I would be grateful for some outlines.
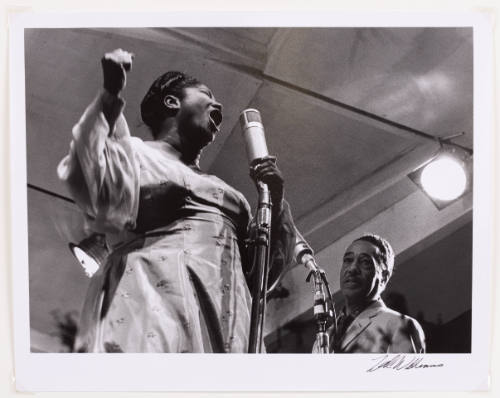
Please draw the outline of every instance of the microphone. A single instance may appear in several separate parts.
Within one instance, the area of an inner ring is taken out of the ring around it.
[[[240,122],[247,155],[251,166],[255,161],[269,155],[265,138],[265,134],[260,113],[258,110],[250,108],[243,110],[240,114]],[[313,257],[313,251],[297,229],[295,227],[296,239],[293,256],[298,264],[302,264],[311,271],[318,271],[318,267]]]
[[[296,239],[294,251],[294,256],[295,260],[298,264],[302,264],[310,271],[316,272],[320,269],[317,265],[313,256],[314,253],[312,249],[297,229],[295,227]]]
[[[265,157],[269,155],[266,143],[264,129],[260,113],[258,110],[249,108],[242,111],[240,115],[240,122],[247,155],[251,166],[255,160]]]

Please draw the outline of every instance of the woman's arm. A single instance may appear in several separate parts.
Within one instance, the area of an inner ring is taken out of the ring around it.
[[[268,287],[275,285],[293,263],[293,255],[296,242],[296,230],[291,213],[289,204],[284,199],[284,180],[281,172],[277,166],[275,157],[269,156],[264,158],[257,164],[250,168],[250,176],[255,182],[260,181],[264,182],[270,190],[272,205],[271,236],[270,249],[270,264],[268,280]],[[252,236],[252,230],[248,233]]]
[[[283,199],[279,208],[273,209],[273,213],[271,231],[270,260],[270,267],[268,279],[268,287],[275,286],[294,263],[294,251],[296,243],[296,229],[288,202]]]
[[[102,60],[104,79],[104,87],[85,111],[78,123],[73,127],[69,154],[60,163],[57,170],[59,178],[66,183],[71,194],[86,216],[93,230],[118,232],[126,228],[134,228],[138,204],[139,181],[138,167],[129,130],[122,113],[125,102],[119,95],[125,86],[126,69],[130,69],[132,55],[121,50],[116,50],[105,55]]]

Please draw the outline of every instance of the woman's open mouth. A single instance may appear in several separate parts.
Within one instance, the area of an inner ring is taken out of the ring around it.
[[[211,111],[209,115],[210,119],[210,123],[212,128],[212,130],[217,132],[220,131],[220,125],[222,121],[222,113],[219,109],[215,109]]]

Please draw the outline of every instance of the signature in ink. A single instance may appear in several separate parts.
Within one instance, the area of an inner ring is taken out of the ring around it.
[[[392,356],[386,354],[381,357],[373,359],[377,361],[375,365],[366,370],[366,372],[373,372],[380,369],[391,369],[399,371],[400,370],[418,369],[429,368],[442,367],[445,365],[442,363],[423,363],[424,357],[415,357],[411,356],[408,359],[406,355],[399,354]]]

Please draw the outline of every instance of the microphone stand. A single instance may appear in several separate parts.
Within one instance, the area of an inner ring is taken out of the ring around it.
[[[252,293],[252,302],[248,353],[262,353],[262,347],[264,322],[266,303],[266,293],[268,280],[271,224],[271,209],[272,205],[271,201],[269,188],[266,184],[259,181],[257,184],[258,194],[258,203],[256,219],[256,233],[252,242],[254,251],[253,262],[251,270],[255,271]]]
[[[317,325],[316,344],[319,353],[325,354],[329,354],[329,337],[326,326],[329,318],[333,318],[335,331],[337,329],[335,311],[332,297],[327,280],[325,271],[318,267],[312,254],[312,250],[305,242],[299,233],[299,235],[302,241],[298,242],[295,250],[297,262],[302,264],[310,271],[306,279],[306,283],[310,281],[312,276],[314,283],[314,302],[313,306],[314,316]],[[331,302],[331,307],[330,309],[327,301]],[[328,294],[328,300],[325,291],[325,287]]]
[[[309,282],[312,276],[314,279],[314,315],[317,326],[316,340],[316,344],[319,353],[325,354],[329,354],[329,336],[327,332],[326,325],[329,317],[333,317],[332,311],[328,307],[328,306],[324,289],[324,281],[326,278],[325,272],[321,269],[317,268],[316,270],[310,272],[305,281]]]

